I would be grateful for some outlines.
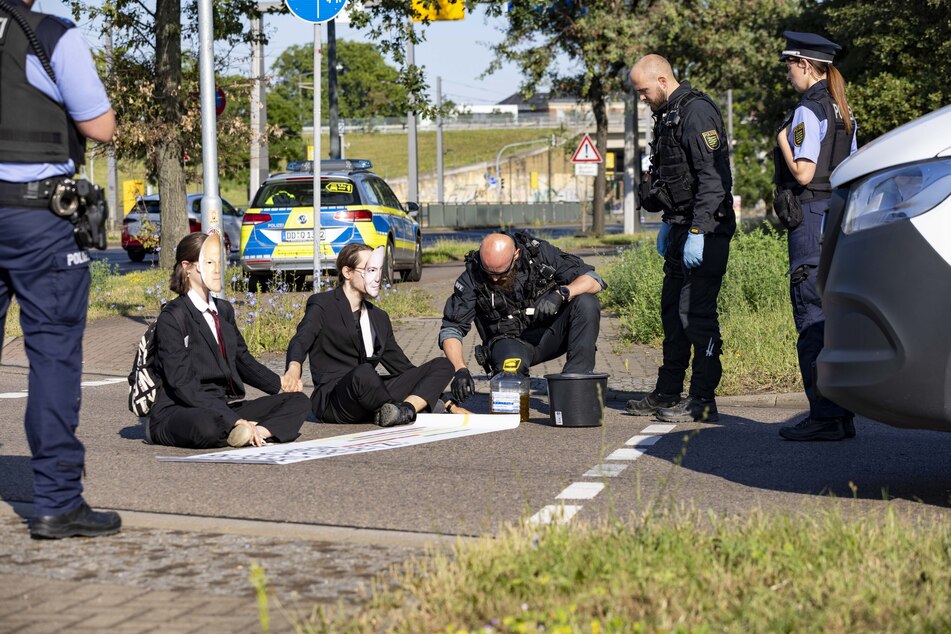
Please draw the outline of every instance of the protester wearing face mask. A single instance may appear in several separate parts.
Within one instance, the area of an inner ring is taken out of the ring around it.
[[[330,423],[374,423],[384,427],[412,423],[420,411],[439,411],[438,399],[452,377],[452,365],[444,358],[435,358],[418,367],[412,364],[396,341],[388,313],[366,300],[379,296],[384,254],[383,246],[373,250],[365,244],[355,243],[342,248],[336,260],[337,284],[334,289],[313,295],[308,299],[306,311],[287,352],[287,368],[282,381],[288,388],[300,383],[303,361],[309,357],[314,389],[311,399],[313,413],[320,421]],[[375,368],[381,364],[389,373],[381,377]]]
[[[268,442],[285,442],[295,440],[310,408],[300,382],[282,385],[281,377],[256,360],[250,353],[235,323],[235,313],[230,303],[211,296],[222,289],[220,239],[194,232],[181,240],[176,249],[176,263],[170,279],[170,288],[180,296],[168,303],[159,316],[156,329],[156,365],[162,384],[146,428],[146,440],[151,443],[189,448],[261,446]],[[264,391],[269,395],[244,402],[245,383]]]

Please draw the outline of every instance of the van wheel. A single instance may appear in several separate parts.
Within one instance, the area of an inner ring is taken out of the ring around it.
[[[415,247],[414,259],[412,268],[402,271],[402,281],[407,282],[417,282],[421,279],[423,263],[422,260],[422,254],[421,239],[418,235]]]

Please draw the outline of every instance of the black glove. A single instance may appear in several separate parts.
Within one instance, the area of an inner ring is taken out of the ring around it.
[[[470,371],[466,368],[461,368],[455,372],[451,385],[451,389],[454,401],[457,403],[461,403],[474,393],[475,389],[474,381]]]
[[[557,313],[564,301],[564,297],[557,291],[552,291],[539,299],[535,306],[535,317],[544,319],[554,317]]]

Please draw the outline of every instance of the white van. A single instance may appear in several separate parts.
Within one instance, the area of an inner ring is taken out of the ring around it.
[[[826,220],[818,278],[826,318],[825,346],[818,359],[818,387],[822,394],[862,415],[894,426],[951,431],[951,105],[893,130],[864,147],[839,165],[832,175],[833,198]]]

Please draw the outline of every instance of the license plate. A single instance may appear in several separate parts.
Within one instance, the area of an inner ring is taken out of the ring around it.
[[[283,240],[286,242],[312,242],[314,238],[314,234],[312,229],[306,230],[286,230],[283,234]],[[322,228],[320,234],[320,240],[323,241],[326,239],[325,232]]]

